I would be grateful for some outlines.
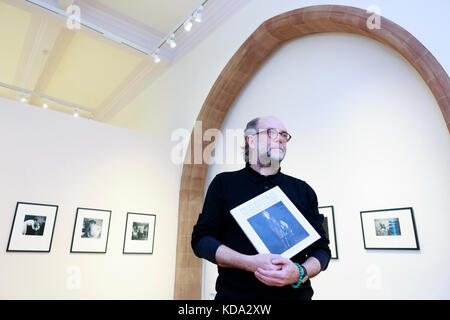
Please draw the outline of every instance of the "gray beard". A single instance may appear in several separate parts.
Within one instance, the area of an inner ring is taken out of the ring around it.
[[[281,158],[282,159],[275,159],[271,157],[271,151],[270,148],[267,152],[263,157],[259,156],[257,162],[258,160],[258,166],[262,168],[265,167],[275,167],[279,166],[281,162],[284,158],[285,154],[285,151],[283,154]]]

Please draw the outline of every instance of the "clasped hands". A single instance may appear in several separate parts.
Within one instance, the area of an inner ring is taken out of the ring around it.
[[[300,273],[298,268],[291,260],[275,254],[258,254],[253,256],[252,255],[251,263],[249,266],[249,271],[253,272],[256,278],[263,283],[269,286],[279,286],[279,287],[295,283],[299,280]]]

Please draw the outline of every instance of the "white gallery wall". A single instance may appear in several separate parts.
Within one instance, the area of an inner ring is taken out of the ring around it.
[[[390,48],[360,36],[344,34],[323,34],[308,37],[288,43],[275,53],[257,73],[240,95],[226,119],[222,128],[225,140],[218,143],[216,154],[217,160],[226,159],[226,153],[241,155],[238,145],[226,141],[226,130],[244,128],[247,121],[261,115],[274,115],[283,121],[293,137],[288,146],[286,158],[282,163],[282,171],[306,181],[314,188],[318,196],[319,206],[334,206],[339,259],[331,261],[327,270],[312,281],[316,299],[450,299],[450,277],[447,270],[450,266],[450,241],[444,240],[450,221],[450,137],[439,107],[425,83],[407,61]],[[413,207],[421,251],[393,250],[365,250],[360,219],[360,211],[395,208]],[[215,292],[216,266],[205,261],[204,268],[203,298],[211,299]],[[210,165],[207,185],[218,172],[242,169],[243,159],[238,162]]]
[[[0,191],[0,299],[172,299],[175,269],[179,178],[178,171],[170,160],[170,147],[167,141],[124,129],[4,99],[0,99],[0,147],[2,155],[0,159],[1,176]],[[11,227],[17,202],[28,202],[59,205],[50,253],[34,252],[6,252]],[[70,253],[70,249],[77,207],[112,210],[107,253]],[[156,214],[156,224],[153,254],[122,254],[127,212]]]

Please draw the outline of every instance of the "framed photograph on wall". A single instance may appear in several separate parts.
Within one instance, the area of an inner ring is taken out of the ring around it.
[[[111,211],[107,210],[83,208],[77,208],[72,240],[71,248],[70,252],[95,253],[106,253],[108,240]]]
[[[323,206],[318,208],[319,209],[319,213],[323,215],[324,217],[323,226],[329,240],[330,241],[331,259],[338,259],[338,255],[335,224],[334,213],[334,207],[332,206]]]
[[[147,214],[127,212],[127,216],[124,239],[123,253],[153,254],[154,245],[154,239],[155,231],[156,215],[152,214]]]
[[[29,252],[50,252],[58,208],[58,205],[39,204],[35,203],[17,202],[9,239],[7,249],[8,252],[16,251]]]
[[[364,245],[365,249],[395,249],[420,250],[419,245],[414,217],[413,210],[410,206],[405,208],[400,208],[364,211],[360,211]]]

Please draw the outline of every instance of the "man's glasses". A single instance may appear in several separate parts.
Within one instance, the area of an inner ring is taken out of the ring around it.
[[[262,129],[255,133],[256,134],[258,134],[262,132],[267,132],[267,135],[273,140],[275,140],[278,136],[279,135],[286,140],[286,142],[290,141],[292,137],[290,134],[285,131],[280,131],[277,129],[273,128],[269,128],[267,129]]]

